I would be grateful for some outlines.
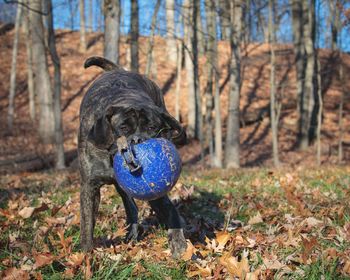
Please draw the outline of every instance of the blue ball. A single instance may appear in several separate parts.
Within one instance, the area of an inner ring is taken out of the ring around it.
[[[171,190],[176,183],[181,172],[181,160],[176,148],[171,141],[161,138],[152,138],[136,145],[129,147],[127,151],[122,153],[117,153],[114,157],[113,167],[114,169],[116,179],[120,187],[133,198],[144,200],[153,200],[161,197]],[[137,165],[130,166],[128,163],[133,156]]]

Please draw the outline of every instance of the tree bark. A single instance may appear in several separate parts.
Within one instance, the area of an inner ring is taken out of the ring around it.
[[[79,1],[80,17],[80,50],[81,52],[85,52],[87,48],[86,37],[85,19],[85,0],[81,0]]]
[[[49,50],[50,54],[54,67],[54,102],[53,107],[55,122],[55,143],[56,147],[55,168],[57,169],[61,169],[65,168],[64,141],[62,124],[61,105],[61,72],[60,61],[59,56],[56,49],[56,45],[54,28],[53,23],[53,17],[52,0],[47,0],[48,10],[48,36]]]
[[[165,1],[166,7],[166,21],[167,26],[166,33],[167,41],[166,39],[167,46],[167,50],[169,61],[174,64],[176,63],[176,46],[175,25],[175,0],[167,0]]]
[[[89,0],[89,9],[88,24],[88,32],[93,32],[93,0]]]
[[[38,102],[40,114],[39,115],[39,126],[38,130],[41,138],[44,143],[54,143],[54,129],[55,125],[54,120],[52,92],[48,67],[45,45],[44,31],[42,19],[42,15],[36,11],[42,11],[41,0],[30,1],[30,19],[32,30],[32,40],[33,62],[35,77],[34,81],[35,81],[34,87],[38,97]]]
[[[119,52],[120,30],[120,0],[104,0],[104,8],[103,6],[104,14],[105,29],[104,34],[104,57],[115,63],[119,63]]]
[[[221,36],[223,40],[229,40],[230,38],[230,25],[231,27],[230,20],[230,1],[224,0],[219,0],[219,14],[221,29]]]
[[[180,96],[181,78],[182,63],[183,57],[183,49],[182,47],[183,43],[182,41],[178,41],[177,44],[177,61],[176,80],[175,99],[175,117],[179,122],[180,120]]]
[[[190,138],[195,137],[196,115],[196,102],[194,80],[194,68],[192,59],[193,52],[191,39],[193,31],[191,27],[191,12],[192,8],[189,0],[184,0],[183,4],[184,24],[184,30],[185,48],[186,46],[185,55],[185,61],[186,73],[188,92],[188,118],[187,133]]]
[[[279,123],[278,116],[278,104],[276,96],[276,60],[274,46],[276,42],[275,19],[275,5],[274,0],[269,0],[269,22],[268,27],[269,31],[270,43],[269,41],[271,55],[270,58],[271,69],[270,74],[270,119],[272,134],[272,150],[274,166],[277,167],[280,165],[278,147],[278,121]]]
[[[241,80],[240,68],[241,64],[241,54],[240,45],[242,41],[242,35],[243,13],[242,8],[243,2],[239,0],[230,1],[231,36],[230,34],[231,51],[230,72],[230,89],[228,106],[227,127],[225,154],[225,160],[226,168],[239,168],[240,164],[240,125],[239,112]]]
[[[207,82],[205,96],[205,103],[206,108],[205,117],[205,132],[206,136],[205,143],[209,149],[210,165],[213,166],[214,164],[214,148],[213,125],[213,114],[214,102],[213,85],[215,66],[216,44],[215,7],[214,0],[206,0],[205,3],[206,12],[207,32],[207,54],[206,52],[207,62],[206,66],[207,70]]]
[[[157,0],[153,15],[152,14],[151,27],[151,31],[149,36],[147,52],[147,58],[145,74],[147,76],[149,76],[152,65],[153,57],[152,52],[153,54],[154,40],[154,36],[156,24],[157,16],[160,7],[161,1],[162,0]]]
[[[35,119],[36,112],[35,111],[35,93],[34,84],[33,63],[32,45],[31,36],[31,24],[29,18],[29,9],[24,9],[25,13],[24,18],[25,22],[24,26],[26,39],[26,52],[27,56],[26,60],[27,68],[27,82],[28,86],[29,102],[29,112],[31,120],[34,121]],[[28,5],[30,0],[26,0],[26,4]]]
[[[13,43],[12,60],[11,64],[10,85],[9,97],[8,116],[8,128],[10,133],[11,133],[13,129],[14,109],[14,102],[16,90],[16,74],[17,60],[18,46],[19,36],[20,26],[22,15],[22,5],[17,5],[16,19],[15,24],[15,31]]]
[[[130,51],[131,57],[131,71],[136,72],[140,71],[139,70],[139,57],[138,53],[139,47],[138,41],[139,33],[139,11],[138,0],[131,0],[131,18],[130,22],[131,26],[130,31],[131,29],[131,41],[130,39],[131,47],[131,53]]]

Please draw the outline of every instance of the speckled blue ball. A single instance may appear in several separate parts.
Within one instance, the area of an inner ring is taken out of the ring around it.
[[[163,138],[152,138],[132,147],[135,158],[142,167],[136,172],[131,172],[126,163],[123,156],[118,152],[114,157],[113,167],[114,169],[116,179],[121,188],[131,196],[131,197],[142,200],[153,200],[161,197],[171,190],[176,183],[181,172],[181,160],[177,150],[173,143]]]

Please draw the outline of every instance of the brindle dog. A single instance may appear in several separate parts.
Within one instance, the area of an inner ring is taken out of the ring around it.
[[[83,99],[80,109],[80,126],[78,140],[78,149],[81,179],[80,205],[81,211],[81,246],[84,251],[90,251],[93,247],[93,233],[100,200],[100,187],[105,184],[114,184],[123,201],[126,212],[128,228],[127,241],[138,238],[138,210],[134,200],[119,187],[115,179],[112,165],[113,157],[117,150],[117,139],[125,135],[129,143],[138,143],[153,137],[164,137],[171,140],[177,145],[183,145],[186,141],[185,131],[178,121],[169,114],[166,108],[161,90],[154,82],[142,75],[124,70],[108,60],[100,57],[91,57],[85,61],[84,67],[87,68],[93,65],[98,66],[106,71],[90,86]],[[174,257],[178,257],[186,248],[186,243],[181,226],[178,212],[168,197],[168,195],[149,202],[161,223],[165,224],[168,229],[169,246]]]

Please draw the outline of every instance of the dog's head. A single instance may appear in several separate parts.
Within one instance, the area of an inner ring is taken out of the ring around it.
[[[116,140],[121,136],[125,136],[129,143],[139,143],[147,139],[161,137],[169,139],[176,145],[184,145],[186,141],[186,135],[184,130],[180,123],[167,112],[156,106],[141,106],[143,105],[129,107],[116,105],[108,108],[102,116],[95,123],[91,129],[88,136],[88,140],[94,144],[97,148],[110,150],[116,144]]]

